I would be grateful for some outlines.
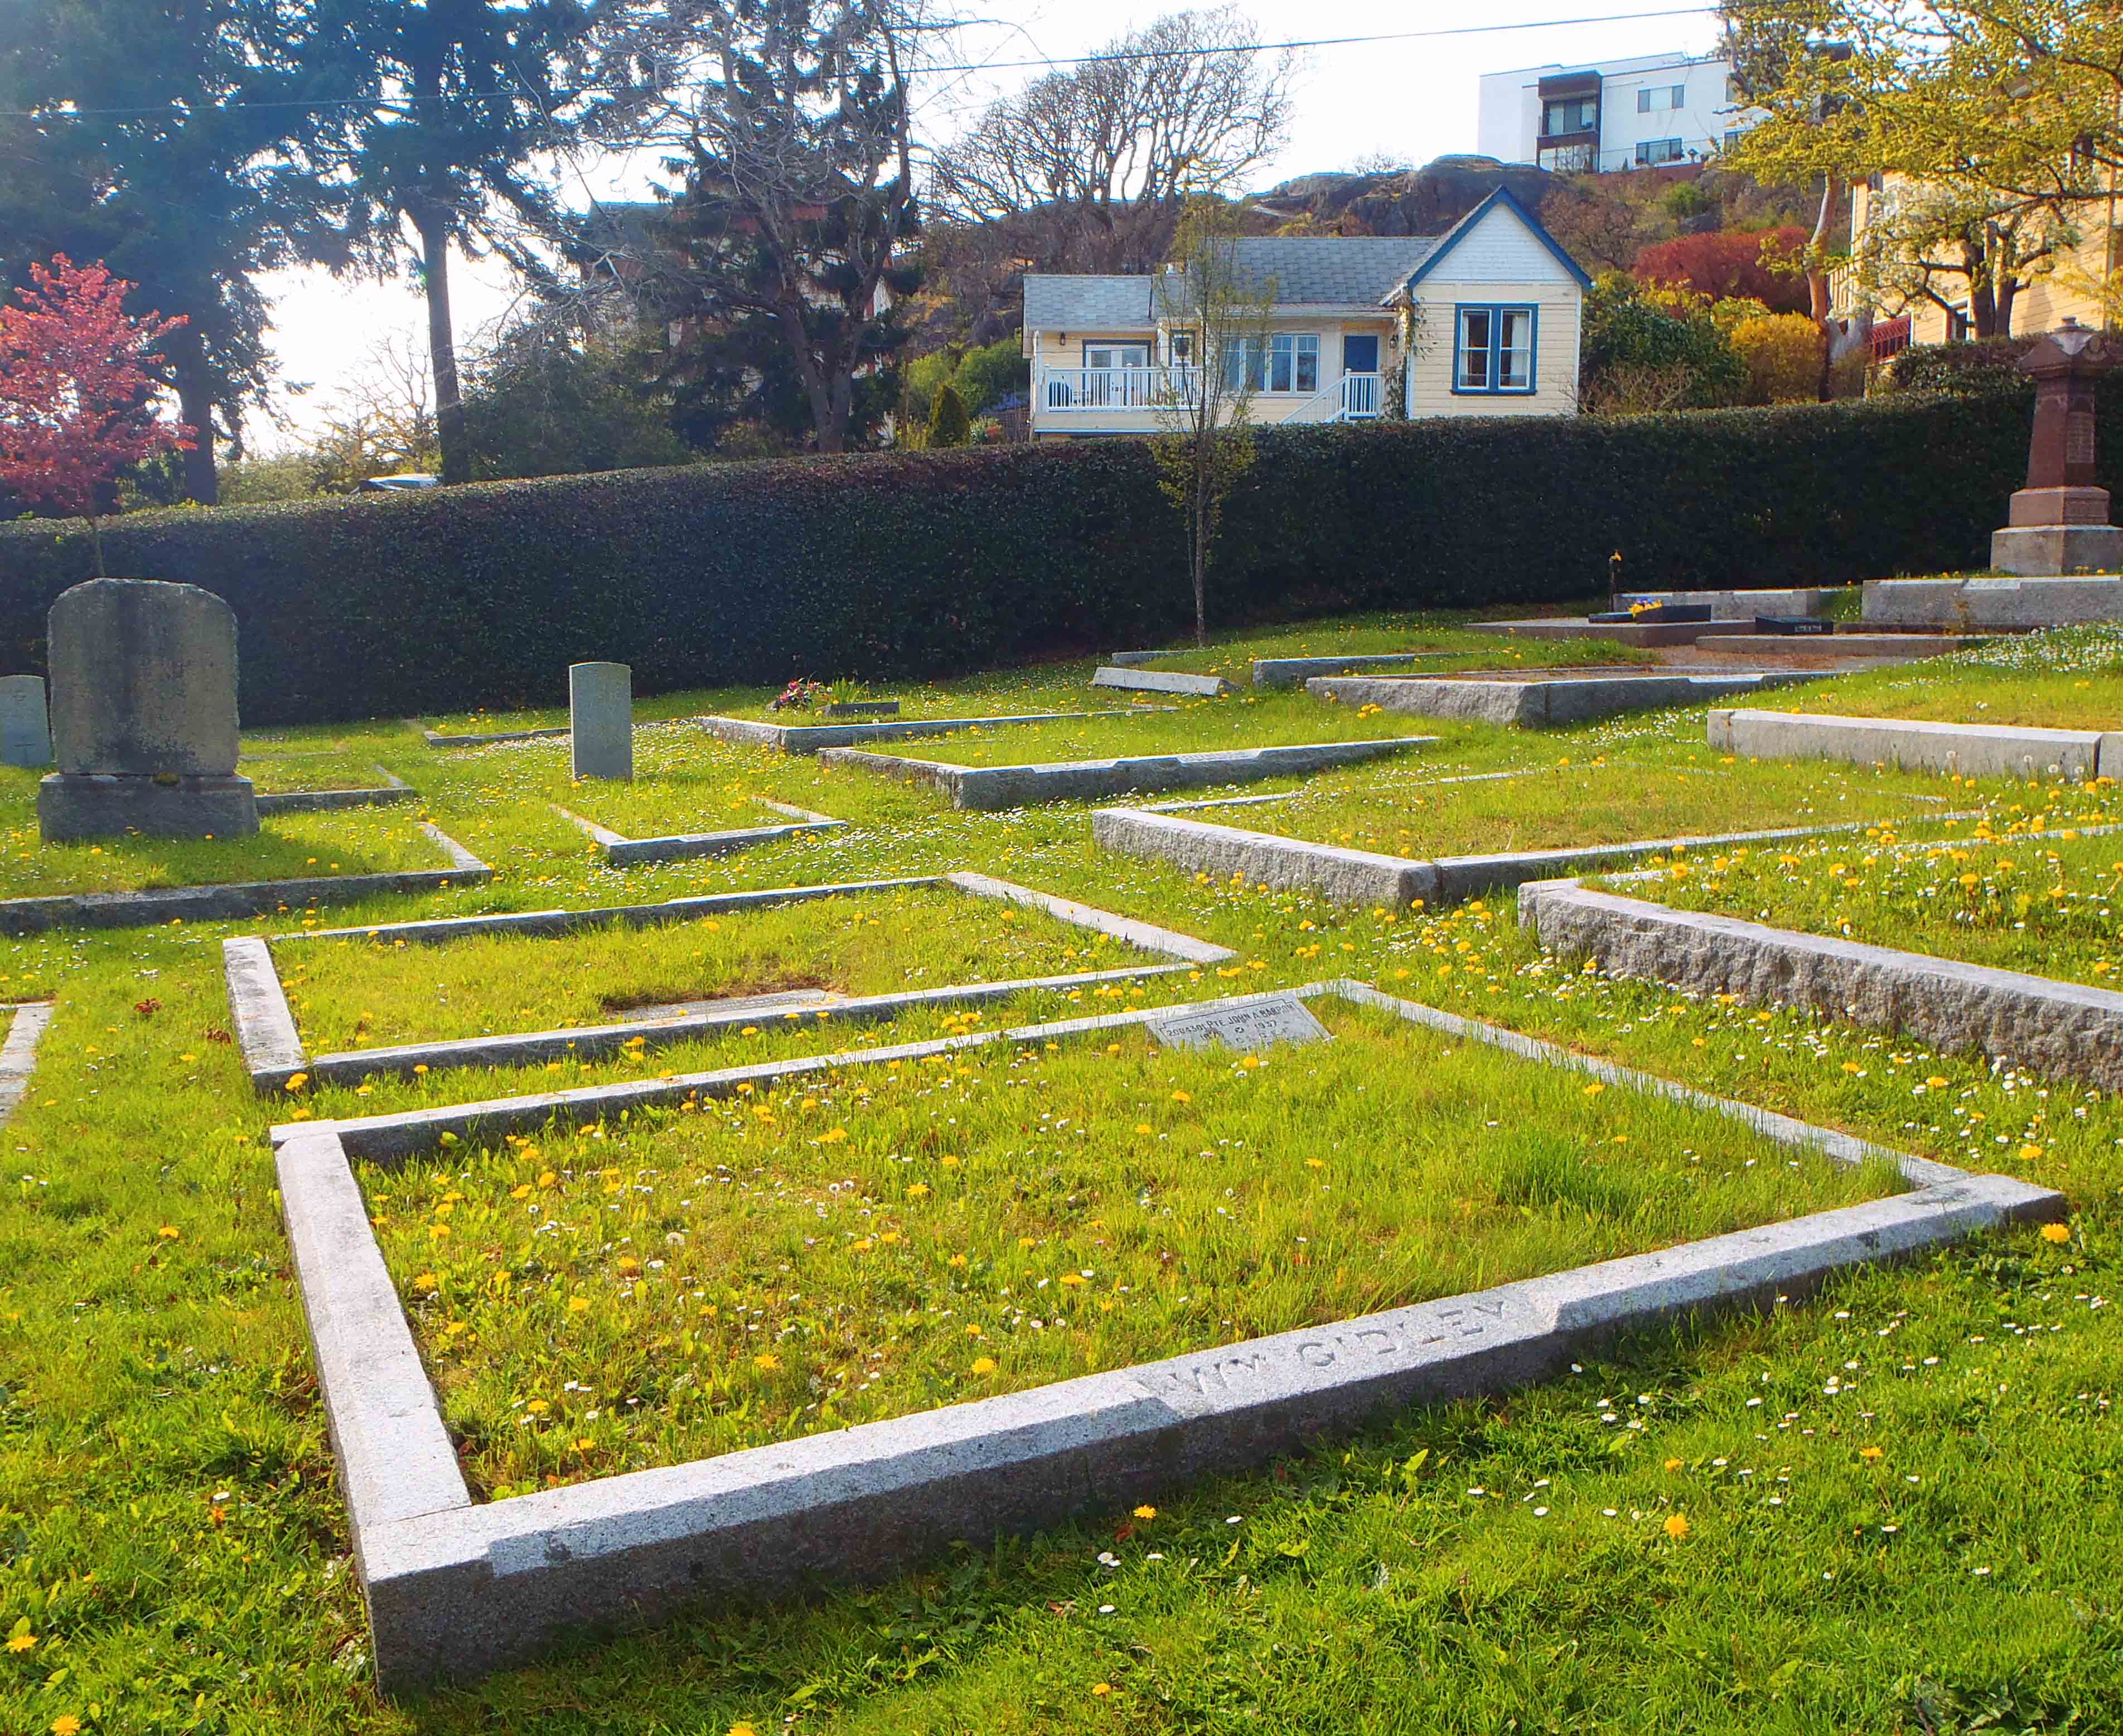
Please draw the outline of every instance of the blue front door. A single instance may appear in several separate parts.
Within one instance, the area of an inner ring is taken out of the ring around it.
[[[1345,335],[1343,340],[1343,371],[1346,373],[1374,373],[1379,371],[1379,338],[1375,335]]]

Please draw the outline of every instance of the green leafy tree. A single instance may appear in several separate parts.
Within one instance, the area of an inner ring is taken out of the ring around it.
[[[526,323],[505,334],[491,352],[469,368],[466,396],[466,432],[476,474],[482,479],[551,476],[685,463],[700,456],[674,429],[669,399],[650,383],[639,358],[614,340],[578,339],[551,324]]]
[[[1267,326],[1277,291],[1273,279],[1261,281],[1240,265],[1236,244],[1240,232],[1236,212],[1221,199],[1201,195],[1190,202],[1179,228],[1174,263],[1160,275],[1154,291],[1160,326],[1186,340],[1196,365],[1173,368],[1158,413],[1161,431],[1151,440],[1162,495],[1183,515],[1198,645],[1207,644],[1207,578],[1226,500],[1256,457],[1249,421],[1251,404],[1264,363]]]
[[[176,392],[181,420],[196,430],[194,444],[173,458],[184,495],[208,504],[218,499],[215,441],[239,452],[243,409],[263,403],[272,372],[259,274],[301,260],[344,260],[344,238],[335,223],[340,194],[314,170],[315,152],[336,112],[308,103],[327,74],[319,66],[321,25],[302,0],[7,0],[0,7],[0,287],[26,284],[30,261],[56,252],[101,261],[138,287],[138,299],[182,319],[142,361],[151,379]]]
[[[1020,340],[1014,335],[990,345],[969,350],[961,357],[951,380],[969,416],[977,418],[992,411],[1001,401],[1015,394],[1021,397],[1029,390],[1029,360],[1023,354]]]
[[[933,450],[967,445],[970,439],[970,420],[965,406],[952,384],[945,383],[936,391],[926,431],[926,445]]]
[[[1715,407],[1740,402],[1750,387],[1749,373],[1712,316],[1709,299],[1687,291],[1647,288],[1623,272],[1601,274],[1584,301],[1580,393],[1582,406],[1589,411],[1626,412]]]
[[[897,379],[883,378],[912,334],[897,303],[919,286],[920,271],[903,254],[918,235],[907,63],[926,26],[904,0],[669,0],[667,26],[693,46],[698,77],[680,104],[681,152],[669,166],[684,176],[668,228],[686,265],[673,274],[662,311],[704,329],[703,360],[755,366],[764,342],[777,340],[786,362],[780,374],[800,390],[817,450],[837,453],[860,439],[862,427],[897,401]]]
[[[565,230],[549,166],[554,158],[634,109],[636,89],[626,82],[626,56],[603,52],[635,9],[619,0],[317,0],[321,45],[316,63],[347,82],[363,102],[344,108],[343,166],[357,204],[357,235],[374,261],[389,266],[409,251],[426,303],[429,349],[443,482],[462,483],[473,475],[451,309],[451,254],[498,251],[536,282],[551,281],[541,247]]]

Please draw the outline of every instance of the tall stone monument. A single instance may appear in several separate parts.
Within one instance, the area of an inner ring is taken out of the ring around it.
[[[569,665],[572,774],[576,780],[593,778],[631,781],[633,776],[633,730],[630,666],[616,662],[587,662]]]
[[[26,768],[39,768],[51,764],[53,758],[45,679],[30,674],[0,678],[0,763]]]
[[[73,587],[57,598],[49,615],[51,723],[58,770],[39,786],[39,819],[45,841],[62,842],[124,835],[228,838],[255,834],[259,825],[251,782],[234,774],[238,755],[237,622],[227,603],[196,586],[103,578]]]
[[[2110,523],[2110,495],[2096,480],[2096,380],[2123,361],[2123,345],[2069,318],[2026,354],[2018,365],[2037,382],[2027,486],[2012,495],[2008,526],[1993,533],[1992,565],[2003,571],[2027,577],[2123,571],[2123,530]]]

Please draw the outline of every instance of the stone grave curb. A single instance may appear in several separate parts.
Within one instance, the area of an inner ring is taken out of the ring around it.
[[[12,1117],[27,1092],[38,1049],[54,1016],[54,1003],[50,1002],[16,1002],[7,1009],[12,1015],[5,1042],[0,1044],[0,1125],[3,1125]]]
[[[1282,689],[1297,687],[1313,677],[1357,673],[1370,669],[1404,668],[1426,661],[1458,655],[1449,650],[1411,653],[1254,659],[1251,668],[1251,683],[1258,689]]]
[[[1819,616],[1825,606],[1826,592],[1821,587],[1737,589],[1621,591],[1615,594],[1617,609],[1628,609],[1633,604],[1709,604],[1713,622],[1740,621],[1750,623],[1760,616]]]
[[[1223,697],[1231,691],[1230,683],[1222,676],[1116,666],[1102,666],[1096,670],[1091,683],[1093,687],[1180,694],[1197,697]]]
[[[598,845],[607,866],[617,867],[722,856],[794,838],[817,836],[848,828],[850,823],[773,802],[761,804],[792,816],[793,823],[733,829],[709,833],[681,834],[632,840],[565,808],[553,804],[555,811],[583,831]]]
[[[1102,664],[1124,669],[1137,667],[1169,658],[1193,655],[1197,648],[1183,647],[1167,650],[1142,650],[1109,652],[1098,660]]]
[[[1432,908],[1549,878],[1562,869],[1606,861],[1626,862],[1678,849],[1693,850],[1802,838],[1863,829],[1863,821],[1733,834],[1707,835],[1434,859],[1405,858],[1242,829],[1140,808],[1117,807],[1093,812],[1093,840],[1100,848],[1223,876],[1243,872],[1249,883],[1315,893],[1336,904],[1380,903],[1399,909],[1420,898]],[[1971,816],[1951,814],[1924,816],[1928,821],[1948,821]]]
[[[2061,1217],[2060,1195],[2008,1177],[1973,1175],[1343,981],[1235,999],[1229,1006],[1333,995],[1472,1041],[1735,1118],[1774,1141],[1845,1162],[1897,1161],[1913,1192],[1527,1280],[775,1445],[473,1505],[351,1170],[350,1124],[299,1124],[275,1129],[279,1185],[370,1617],[379,1687],[393,1694],[439,1679],[468,1679],[533,1655],[569,1628],[607,1626],[618,1611],[633,1625],[703,1598],[753,1596],[896,1572],[944,1546],[1056,1523],[1179,1488],[1193,1478],[1249,1468],[1398,1408],[1510,1389],[1559,1373],[1571,1357],[1626,1330],[1811,1292],[1842,1270],[1895,1260],[2007,1224]],[[1140,1024],[1169,1008],[912,1046],[934,1053]],[[883,1050],[826,1058],[847,1067],[906,1058]]]
[[[864,770],[929,786],[948,796],[955,809],[990,812],[1055,801],[1099,799],[1136,791],[1181,788],[1312,773],[1436,744],[1436,738],[1415,736],[1371,740],[978,767],[847,748],[828,748],[818,756],[823,764]]]
[[[255,809],[261,819],[279,814],[323,811],[403,804],[419,800],[419,792],[380,764],[374,768],[387,780],[383,786],[363,789],[259,793],[254,798]]]
[[[190,922],[245,919],[288,908],[323,903],[342,903],[370,897],[426,892],[484,884],[493,879],[493,870],[430,823],[423,822],[420,829],[443,847],[453,862],[452,868],[163,889],[134,893],[83,894],[0,900],[0,934],[21,936],[66,927],[111,928],[151,926],[176,920]]]
[[[1718,707],[1708,712],[1706,734],[1709,745],[1746,758],[1832,760],[1861,765],[1884,763],[1905,770],[2024,779],[2045,775],[2051,765],[2073,781],[2123,777],[2123,733],[1958,724]]]
[[[2123,992],[1673,907],[1586,887],[1576,879],[1529,884],[1520,889],[1517,913],[1544,948],[1565,957],[1591,956],[1609,975],[1655,982],[1691,993],[1734,994],[1751,1004],[1796,1005],[1868,1028],[1907,1032],[1944,1053],[1975,1052],[2051,1075],[2079,1079],[2109,1091],[2123,1085]]]
[[[780,725],[708,714],[691,720],[710,734],[732,744],[771,748],[792,753],[813,753],[871,740],[884,740],[949,734],[972,729],[1094,720],[1141,715],[1146,707],[1074,713],[1027,714],[955,719],[907,720],[826,725]]]
[[[1468,630],[1531,639],[1599,638],[1646,649],[1691,645],[1704,638],[1719,638],[1751,630],[1752,621],[1658,623],[1595,623],[1582,618],[1535,617],[1518,620],[1467,622]]]
[[[571,727],[559,727],[460,735],[443,735],[425,729],[421,733],[427,746],[438,749],[462,748],[520,741],[566,739],[572,735]]]
[[[1022,995],[1161,977],[1230,959],[1230,949],[986,875],[962,873],[896,880],[840,884],[674,900],[660,905],[457,919],[274,936],[279,941],[353,937],[429,942],[499,933],[547,939],[600,927],[682,922],[745,908],[926,885],[948,886],[967,894],[1041,910],[1070,925],[1099,932],[1174,962],[936,988],[827,1002],[776,1015],[776,1024],[879,1022],[907,1011],[942,1006],[982,1005]],[[256,1092],[283,1091],[298,1074],[314,1085],[354,1082],[375,1075],[456,1067],[523,1066],[557,1058],[604,1058],[634,1043],[658,1049],[759,1021],[767,1016],[752,1006],[599,1025],[311,1055],[299,1036],[267,938],[252,936],[223,941],[224,974],[239,1049]]]
[[[2123,578],[2110,575],[1869,580],[1863,583],[1861,612],[1865,625],[1986,627],[2026,630],[2057,626],[2097,623],[2123,619]]]
[[[1947,636],[1915,632],[1854,632],[1817,636],[1736,635],[1720,640],[1718,651],[1741,656],[1827,656],[1864,659],[1883,662],[1914,661],[1976,648],[1993,642],[1989,635]]]
[[[1379,677],[1315,677],[1305,681],[1306,691],[1317,697],[1356,706],[1374,705],[1394,712],[1530,728],[1549,727],[1597,720],[1638,711],[1680,706],[1823,678],[1829,671],[1772,671],[1732,673],[1479,680],[1446,676]]]

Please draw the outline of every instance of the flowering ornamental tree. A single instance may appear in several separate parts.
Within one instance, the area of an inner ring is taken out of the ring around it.
[[[163,335],[186,321],[152,313],[134,320],[124,313],[123,301],[134,284],[113,277],[101,264],[77,269],[63,254],[54,256],[49,269],[32,264],[30,285],[18,293],[17,305],[0,307],[0,485],[27,502],[86,518],[91,530],[99,577],[105,572],[98,518],[101,494],[121,468],[167,451],[191,448],[194,429],[160,421],[150,406],[154,383],[142,364]]]

